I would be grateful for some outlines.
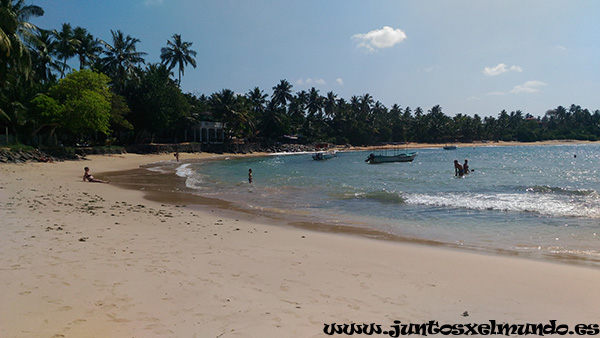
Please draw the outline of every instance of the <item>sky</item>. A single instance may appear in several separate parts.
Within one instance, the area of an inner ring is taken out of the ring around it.
[[[60,30],[62,22],[85,28],[97,38],[112,43],[111,29],[140,40],[136,49],[147,53],[147,63],[160,63],[160,50],[174,34],[180,34],[183,41],[192,42],[191,50],[196,51],[197,68],[187,66],[181,85],[183,91],[207,96],[226,88],[242,95],[257,87],[270,96],[281,79],[290,82],[294,93],[314,87],[324,97],[331,91],[348,101],[353,97],[368,94],[389,108],[394,104],[414,109],[419,106],[426,112],[437,104],[448,117],[461,114],[497,117],[502,110],[509,112],[519,110],[537,117],[556,107],[576,104],[591,111],[600,109],[600,30],[597,25],[600,2],[595,0],[265,0],[28,0],[44,9],[44,16],[29,20],[41,28]]]

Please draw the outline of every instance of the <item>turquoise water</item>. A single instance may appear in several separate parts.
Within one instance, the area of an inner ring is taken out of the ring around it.
[[[593,263],[600,260],[600,145],[561,145],[557,146],[471,147],[454,150],[420,149],[414,162],[369,165],[364,161],[370,152],[339,152],[336,158],[324,161],[313,161],[310,154],[276,155],[257,158],[239,158],[183,164],[177,168],[177,175],[186,178],[186,185],[199,194],[237,202],[255,210],[284,211],[299,219],[346,226],[368,227],[407,238],[427,240],[470,248],[563,259],[577,259]],[[454,177],[453,162],[456,158],[462,164],[466,158],[474,172],[462,178]],[[254,183],[250,185],[247,181],[249,167],[253,170]]]

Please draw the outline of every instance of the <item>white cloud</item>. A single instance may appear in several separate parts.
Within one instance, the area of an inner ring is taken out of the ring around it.
[[[532,81],[528,81],[523,84],[515,86],[510,92],[514,94],[519,93],[532,93],[539,92],[539,87],[547,85],[547,84],[541,81],[534,80]]]
[[[302,78],[296,81],[297,86],[298,85],[315,85],[313,84],[321,85],[325,85],[326,83],[327,82],[323,79],[310,79],[312,78],[302,79]]]
[[[513,71],[522,72],[522,68],[514,65],[509,67],[505,64],[501,63],[496,66],[492,67],[485,67],[483,71],[484,74],[488,76],[496,76],[509,71]]]
[[[366,50],[371,52],[382,48],[388,48],[400,43],[407,38],[405,32],[400,29],[395,29],[386,25],[382,29],[374,30],[367,33],[355,34],[351,38],[359,41],[357,48],[365,48]]]
[[[340,85],[344,85],[344,82],[342,78],[337,78],[336,81],[337,84]]]

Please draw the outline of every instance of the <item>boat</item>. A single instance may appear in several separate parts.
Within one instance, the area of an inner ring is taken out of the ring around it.
[[[454,145],[447,145],[442,148],[445,150],[454,150],[458,148]]]
[[[312,157],[315,160],[325,160],[333,158],[337,156],[337,154],[335,150],[330,150],[332,151],[324,151],[318,152],[313,154]]]
[[[365,161],[371,164],[385,163],[400,162],[412,162],[417,155],[417,152],[411,152],[409,153],[400,153],[393,155],[376,155],[372,153],[369,156]]]

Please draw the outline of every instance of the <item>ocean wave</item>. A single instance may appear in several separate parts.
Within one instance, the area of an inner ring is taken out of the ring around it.
[[[191,167],[191,163],[186,163],[179,166],[176,170],[176,175],[186,179],[185,183],[188,188],[198,189],[202,187],[202,176],[198,173]]]
[[[536,186],[527,187],[523,189],[527,192],[539,193],[544,194],[548,193],[553,194],[571,195],[578,196],[598,196],[598,193],[593,189],[575,189],[560,187],[555,187],[544,185],[534,185]]]
[[[406,202],[402,195],[396,192],[384,190],[379,190],[381,191],[361,192],[352,193],[344,195],[344,199],[353,199],[374,200],[382,203],[397,204],[402,204]]]
[[[155,167],[146,167],[145,169],[152,172],[164,173],[168,173],[171,172],[171,171],[164,167],[157,166]]]
[[[466,194],[446,193],[444,194],[409,194],[406,198],[406,203],[416,205],[422,205],[439,207],[460,208],[475,210],[484,210],[514,212],[526,212],[535,213],[546,216],[561,217],[579,217],[596,219],[600,218],[600,207],[596,202],[585,199],[575,201],[572,199],[556,198],[552,195],[510,194],[505,193],[487,194]]]
[[[190,168],[191,163],[187,163],[180,165],[176,170],[176,175],[180,177],[187,177],[192,175],[193,173],[193,172],[192,168]]]

